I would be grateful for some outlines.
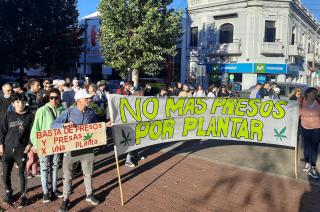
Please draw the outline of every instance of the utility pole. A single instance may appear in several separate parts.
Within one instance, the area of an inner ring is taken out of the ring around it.
[[[87,36],[88,21],[87,23],[88,19],[83,20],[85,21],[85,27],[84,42],[84,64],[83,62],[84,68],[84,75],[86,75],[87,58],[87,37],[88,35]],[[78,79],[81,80],[81,79],[82,78]],[[81,77],[81,72],[80,75]]]

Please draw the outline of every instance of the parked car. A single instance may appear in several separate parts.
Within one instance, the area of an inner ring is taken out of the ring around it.
[[[293,90],[293,89],[298,88],[298,87],[302,89],[302,91],[303,91],[309,87],[308,85],[299,83],[280,82],[279,82],[277,84],[280,89],[280,98],[283,99],[288,99],[290,94]],[[239,93],[239,97],[242,98],[249,98],[251,90],[256,86],[252,86],[250,89],[241,91]]]

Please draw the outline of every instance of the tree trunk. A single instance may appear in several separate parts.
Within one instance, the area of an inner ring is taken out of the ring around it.
[[[132,80],[134,83],[134,87],[137,88],[138,88],[139,73],[140,72],[136,69],[133,69],[132,74]]]

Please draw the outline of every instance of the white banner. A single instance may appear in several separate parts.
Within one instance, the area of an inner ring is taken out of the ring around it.
[[[271,144],[291,147],[295,147],[297,142],[297,134],[299,114],[299,107],[297,101],[251,99],[241,98],[188,98],[170,97],[168,98],[110,95],[108,99],[109,103],[110,117],[114,124],[113,131],[113,138],[118,150],[119,154],[152,145],[166,142],[199,139],[236,140],[240,142],[251,142]]]

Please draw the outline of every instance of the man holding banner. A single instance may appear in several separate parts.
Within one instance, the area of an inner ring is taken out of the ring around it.
[[[37,133],[38,131],[49,130],[53,121],[64,111],[64,107],[60,103],[61,92],[56,88],[49,91],[49,103],[46,104],[38,109],[36,113],[35,118],[31,132],[30,137],[32,143],[34,147],[34,149],[38,149]],[[50,155],[40,157],[40,165],[41,181],[43,193],[43,203],[49,202],[56,197],[63,198],[63,194],[57,190],[57,173],[58,171],[60,154],[56,154]],[[48,184],[48,176],[50,173],[51,185],[51,197],[50,199]]]
[[[80,161],[83,172],[84,178],[84,182],[87,196],[86,201],[90,202],[94,205],[98,205],[99,202],[92,193],[92,178],[94,158],[93,149],[91,148],[84,149],[68,152],[64,154],[63,163],[63,195],[64,199],[59,211],[68,211],[70,204],[69,197],[71,193],[72,179],[72,173],[73,163]],[[75,95],[76,106],[70,108],[66,110],[52,123],[51,128],[55,129],[62,128],[67,128],[79,125],[89,124],[97,122],[96,115],[92,109],[88,108],[89,104],[89,99],[92,97],[85,89],[78,91]]]

